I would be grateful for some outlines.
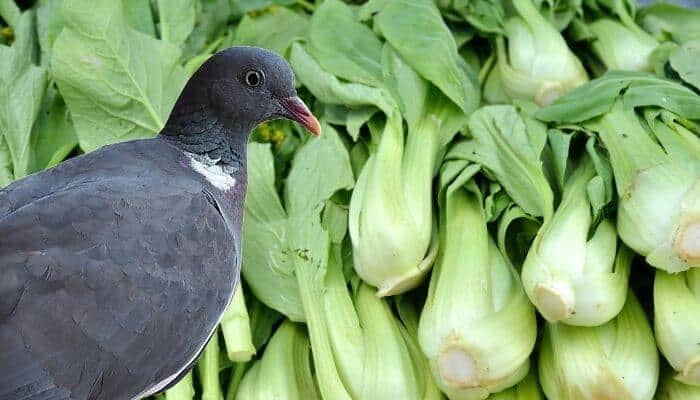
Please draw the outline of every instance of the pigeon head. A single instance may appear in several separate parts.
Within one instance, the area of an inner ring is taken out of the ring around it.
[[[207,118],[212,118],[221,123],[229,134],[247,135],[256,125],[269,120],[283,118],[297,122],[314,135],[319,135],[321,131],[320,124],[301,99],[297,95],[294,83],[294,74],[290,66],[283,58],[272,52],[260,48],[250,47],[231,47],[215,54],[206,61],[189,80],[180,96],[166,125],[166,131],[171,126],[181,135],[183,129]]]

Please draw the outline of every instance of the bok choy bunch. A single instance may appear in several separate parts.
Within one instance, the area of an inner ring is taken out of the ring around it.
[[[546,220],[534,241],[523,266],[522,277],[525,290],[544,318],[551,322],[561,321],[571,325],[588,326],[600,325],[612,319],[622,308],[625,302],[632,255],[624,248],[617,249],[617,234],[613,223],[606,219],[593,227],[593,214],[587,190],[595,174],[593,162],[585,155],[566,182],[562,199],[551,219]]]
[[[426,372],[415,366],[410,350],[411,345],[400,322],[393,315],[386,301],[376,296],[375,290],[353,278],[353,292],[348,291],[348,282],[352,277],[346,277],[342,253],[347,231],[347,205],[342,199],[348,196],[338,192],[353,185],[352,173],[348,154],[344,144],[332,126],[324,124],[322,138],[309,141],[296,152],[284,188],[284,207],[275,187],[271,152],[267,146],[251,143],[249,151],[249,192],[246,204],[246,237],[243,242],[248,255],[242,271],[257,298],[296,321],[304,321],[307,325],[319,390],[323,398],[342,399],[382,399],[394,396],[404,399],[421,399],[425,390],[425,378],[415,376]]]
[[[657,342],[661,352],[676,372],[675,379],[686,384],[700,386],[700,320],[698,316],[700,312],[700,270],[692,269],[688,271],[675,274],[671,274],[661,271],[657,271],[654,283],[654,325]]]
[[[635,21],[635,6],[633,2],[618,0],[598,0],[586,2],[585,15],[595,15],[594,19],[588,26],[592,35],[591,49],[608,70],[652,71],[651,54],[660,43],[638,25]]]
[[[440,203],[441,213],[440,237],[441,245],[439,258],[432,274],[428,296],[421,315],[419,330],[420,345],[429,361],[433,375],[439,387],[451,399],[484,399],[490,394],[511,387],[526,376],[529,366],[529,358],[537,337],[535,313],[521,286],[517,272],[495,243],[488,232],[481,191],[472,178],[479,168],[476,164],[467,165],[462,159],[445,163],[442,171]],[[517,327],[518,335],[506,334],[513,327]]]
[[[310,344],[307,336],[302,327],[286,320],[276,331],[267,345],[262,358],[254,363],[247,371],[239,386],[235,399],[240,400],[257,400],[278,399],[301,400],[314,400],[321,399],[312,371],[310,363]]]
[[[508,20],[505,25],[505,37],[497,38],[497,69],[492,72],[497,74],[507,95],[513,99],[531,100],[541,105],[547,104],[588,80],[588,75],[580,61],[567,45],[559,31],[540,13],[531,0],[513,0],[512,4],[518,15]]]
[[[659,374],[658,357],[651,328],[642,309],[635,296],[629,291],[625,305],[618,316],[606,324],[595,327],[575,327],[559,323],[547,323],[540,350],[539,361],[540,380],[545,394],[549,400],[651,400],[654,396]]]
[[[326,104],[348,107],[346,125],[353,138],[357,139],[358,129],[368,121],[372,140],[368,143],[369,155],[357,178],[357,184],[350,201],[349,230],[353,246],[354,267],[360,277],[376,288],[380,297],[400,293],[415,287],[422,281],[434,262],[437,241],[431,184],[446,145],[464,123],[465,115],[476,107],[479,95],[472,72],[459,55],[453,38],[432,1],[386,1],[375,17],[375,27],[387,41],[383,44],[373,31],[358,21],[350,8],[338,0],[330,0],[322,3],[312,17],[307,46],[292,45],[291,62],[300,80],[318,98]]]
[[[669,272],[677,272],[700,266],[700,140],[698,127],[689,120],[700,118],[700,96],[680,84],[642,73],[622,72],[611,72],[579,88],[536,114],[539,118],[564,124],[575,123],[596,134],[607,150],[614,174],[619,199],[617,209],[617,228],[620,238],[631,248],[645,257],[649,264]]]

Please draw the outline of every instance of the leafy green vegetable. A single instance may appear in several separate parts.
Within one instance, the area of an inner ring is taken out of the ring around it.
[[[697,89],[700,90],[700,67],[697,62],[700,57],[700,39],[696,39],[685,43],[671,53],[669,59],[671,67],[678,73],[683,80]]]
[[[694,317],[700,310],[700,270],[692,269],[688,271],[676,274],[671,274],[661,271],[657,271],[654,283],[653,295],[654,299],[654,328],[659,349],[676,372],[674,379],[689,385],[700,386],[700,351],[697,346],[700,338],[700,321]]]
[[[159,21],[160,38],[165,41],[179,45],[183,43],[194,29],[195,17],[195,0],[157,0],[158,5]]]
[[[32,157],[30,162],[29,171],[34,172],[55,166],[67,157],[70,152],[77,146],[78,142],[76,134],[65,103],[56,90],[51,86],[47,89],[42,108],[34,124],[31,139]]]
[[[520,284],[517,272],[502,254],[487,230],[482,194],[471,178],[479,169],[478,165],[469,165],[455,177],[455,167],[464,166],[465,162],[453,161],[445,164],[441,175],[440,257],[434,269],[426,302],[422,312],[418,333],[421,347],[428,359],[437,385],[452,399],[468,399],[485,398],[489,393],[498,392],[515,384],[526,375],[529,367],[529,356],[536,341],[536,323],[534,311]],[[517,326],[519,331],[516,337],[507,335],[508,329]]]
[[[560,321],[571,325],[586,326],[598,326],[612,319],[623,307],[628,287],[631,258],[631,254],[624,248],[617,250],[617,235],[612,221],[604,220],[596,227],[592,227],[592,212],[586,191],[595,176],[593,166],[589,159],[583,159],[566,182],[562,199],[551,219],[546,220],[534,241],[523,266],[522,275],[523,285],[528,295],[545,319],[551,322]]]
[[[0,45],[0,112],[0,134],[3,138],[12,166],[12,175],[14,179],[22,178],[30,172],[30,163],[32,156],[31,140],[32,127],[41,107],[44,94],[47,84],[46,72],[44,68],[34,65],[33,55],[36,47],[35,29],[33,12],[29,11],[21,14],[17,21],[15,34],[16,40],[12,47]]]
[[[249,316],[246,307],[243,289],[242,285],[239,285],[227,309],[224,313],[220,322],[227,353],[228,357],[231,361],[238,362],[249,361],[257,350],[252,342],[252,334],[249,321]]]
[[[265,400],[269,399],[312,400],[321,398],[314,380],[309,359],[310,346],[308,338],[301,327],[286,320],[277,330],[270,341],[262,358],[249,369],[242,381],[235,398],[239,400]]]
[[[609,153],[619,198],[617,224],[619,236],[628,246],[644,256],[651,265],[667,271],[676,272],[700,265],[700,251],[696,237],[698,226],[698,180],[700,176],[700,139],[697,135],[697,127],[685,127],[680,118],[700,118],[700,96],[679,84],[643,74],[631,73],[610,73],[578,89],[536,114],[542,119],[564,123],[583,121],[582,125],[597,134]],[[643,107],[646,120],[641,119],[633,109]],[[657,107],[662,107],[668,111],[657,111]]]
[[[180,52],[175,46],[133,30],[127,25],[118,2],[104,0],[94,1],[88,10],[80,1],[66,0],[63,9],[66,27],[56,40],[53,53],[53,75],[71,113],[81,147],[88,151],[109,143],[152,136],[160,131],[186,79],[184,71],[178,64]]]
[[[604,325],[593,327],[574,327],[559,323],[547,323],[545,332],[540,349],[539,362],[539,376],[544,392],[549,399],[571,400],[576,399],[618,399],[633,400],[652,399],[656,388],[659,374],[658,357],[651,328],[636,297],[630,291],[622,312],[614,319]]]
[[[238,45],[245,45],[263,47],[281,54],[285,54],[293,41],[304,36],[305,36],[308,26],[308,19],[303,15],[290,10],[286,8],[281,8],[273,12],[269,12],[255,17],[244,16],[238,25],[235,35],[234,43]]]
[[[700,38],[700,11],[696,8],[687,8],[668,2],[658,2],[641,9],[637,17],[642,27],[653,35],[658,41],[672,40],[681,44],[694,39]]]
[[[512,98],[517,99],[531,100],[541,105],[547,105],[557,98],[588,80],[588,76],[579,59],[573,54],[556,28],[542,16],[530,0],[514,0],[513,5],[519,15],[508,20],[505,27],[505,37],[508,41],[507,48],[504,37],[498,37],[497,43],[498,61],[497,65],[505,92]]]

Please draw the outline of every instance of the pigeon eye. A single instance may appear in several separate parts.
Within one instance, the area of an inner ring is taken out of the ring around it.
[[[246,72],[245,77],[245,82],[248,86],[252,87],[256,87],[262,84],[263,80],[263,74],[259,71],[255,70],[251,70]]]

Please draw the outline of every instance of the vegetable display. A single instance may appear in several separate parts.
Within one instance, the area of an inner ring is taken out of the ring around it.
[[[249,145],[241,285],[194,369],[156,399],[174,400],[297,399],[354,399],[683,400],[700,398],[700,29],[700,10],[662,2],[642,7],[629,0],[170,0],[42,0],[28,1],[0,0],[0,186],[107,144],[157,135],[188,77],[215,51],[238,45],[265,47],[285,56],[294,69],[298,93],[321,119],[323,137],[309,138],[290,122],[274,121],[255,128]]]

